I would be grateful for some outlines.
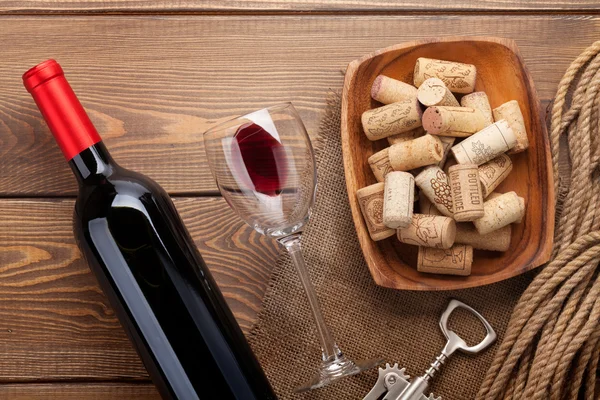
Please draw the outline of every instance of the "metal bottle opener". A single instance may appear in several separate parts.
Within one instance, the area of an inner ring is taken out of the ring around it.
[[[447,343],[441,353],[431,365],[424,375],[416,378],[411,383],[405,368],[399,369],[397,363],[392,366],[386,363],[386,368],[379,368],[379,376],[375,385],[363,400],[441,400],[441,396],[436,398],[433,394],[425,396],[425,392],[431,380],[450,356],[457,350],[471,354],[476,354],[487,348],[496,340],[497,336],[494,330],[481,314],[469,306],[453,298],[440,318],[440,328],[447,339]],[[464,308],[476,316],[483,324],[487,333],[485,338],[478,345],[470,346],[454,332],[448,328],[448,320],[451,314],[456,308]]]

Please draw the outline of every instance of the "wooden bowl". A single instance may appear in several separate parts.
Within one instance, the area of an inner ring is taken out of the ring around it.
[[[481,286],[519,275],[548,261],[551,253],[554,229],[554,197],[550,150],[544,121],[541,115],[539,100],[531,78],[524,65],[515,42],[511,40],[498,38],[449,37],[408,43],[383,49],[350,63],[345,76],[342,104],[341,135],[347,187],[352,213],[360,244],[372,276],[378,285],[402,290],[448,290]],[[382,105],[371,99],[370,92],[374,79],[381,74],[412,84],[413,69],[418,56],[474,64],[478,70],[476,90],[487,92],[492,108],[513,99],[518,101],[524,116],[530,147],[525,152],[510,156],[514,164],[512,174],[495,190],[501,193],[513,190],[526,201],[526,212],[523,223],[513,225],[511,246],[507,252],[475,251],[471,276],[463,277],[419,273],[416,269],[417,247],[400,243],[395,236],[378,242],[370,239],[356,196],[356,190],[377,182],[367,162],[369,156],[387,146],[386,140],[371,142],[362,131],[361,114],[365,111]]]

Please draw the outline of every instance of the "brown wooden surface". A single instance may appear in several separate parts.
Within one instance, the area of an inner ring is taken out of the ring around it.
[[[341,90],[344,68],[354,59],[383,47],[431,36],[462,35],[493,35],[514,38],[532,75],[544,107],[550,102],[560,78],[571,61],[600,35],[600,23],[595,1],[557,0],[513,1],[494,0],[420,1],[278,0],[234,1],[30,1],[0,0],[0,195],[0,319],[0,399],[112,399],[133,400],[158,398],[141,364],[74,245],[70,225],[72,201],[76,184],[32,101],[20,83],[21,72],[47,57],[57,58],[117,160],[125,166],[149,175],[178,197],[175,201],[246,332],[255,319],[278,249],[243,225],[220,198],[199,196],[218,196],[204,158],[201,134],[206,127],[224,118],[282,101],[293,100],[312,135],[317,131],[329,90]]]
[[[72,234],[72,212],[74,203],[73,199],[2,199],[0,203],[0,354],[0,382],[16,381],[88,380],[146,380],[147,375],[101,290],[79,253]],[[227,206],[222,198],[176,198],[175,203],[203,256],[244,330],[248,332],[259,309],[271,268],[278,253],[275,243],[252,230],[241,222]]]
[[[206,164],[201,135],[214,121],[286,100],[293,100],[311,133],[316,133],[328,91],[341,89],[342,71],[350,61],[378,49],[425,36],[464,35],[497,35],[515,39],[531,72],[542,101],[550,101],[563,71],[580,51],[595,40],[600,29],[600,17],[560,16],[460,16],[447,17],[333,17],[255,17],[239,16],[197,17],[189,16],[158,18],[142,17],[0,17],[0,38],[3,44],[0,68],[0,143],[0,195],[19,196],[51,196],[76,195],[76,184],[31,98],[22,86],[20,76],[27,68],[48,57],[54,57],[62,63],[69,79],[118,162],[152,177],[173,194],[216,194],[216,188]]]
[[[486,11],[577,11],[595,11],[599,4],[594,0],[529,0],[525,1],[515,0],[459,0],[455,1],[439,0],[420,1],[414,0],[395,1],[391,0],[290,0],[245,0],[223,1],[206,0],[154,1],[132,0],[90,0],[86,1],[40,0],[29,1],[5,0],[0,2],[0,12],[14,13],[53,12],[128,12],[169,13],[178,12],[182,13],[231,12],[323,12],[340,11],[344,12],[401,11],[439,11],[443,12],[469,10]]]
[[[49,384],[8,384],[0,385],[0,398],[14,400],[90,400],[161,400],[153,384],[147,383],[100,383],[96,384],[84,383],[71,383],[65,384],[61,383]]]
[[[489,284],[521,274],[548,261],[551,252],[554,229],[554,198],[550,148],[537,94],[514,41],[500,38],[483,38],[475,40],[464,37],[449,37],[433,41],[420,41],[395,46],[364,57],[351,63],[347,71],[342,98],[342,121],[341,132],[346,179],[352,212],[360,243],[375,283],[385,287],[407,290],[455,290]],[[522,111],[529,140],[529,147],[525,152],[511,156],[513,168],[510,174],[497,188],[498,194],[513,191],[526,200],[527,207],[523,223],[512,225],[511,247],[504,253],[475,250],[471,274],[465,277],[418,273],[416,269],[415,246],[400,244],[395,236],[378,242],[371,239],[354,192],[377,182],[367,161],[369,157],[387,145],[387,140],[372,142],[365,136],[361,124],[361,113],[382,105],[371,98],[371,86],[380,73],[411,84],[416,61],[418,57],[436,58],[476,65],[477,69],[476,91],[485,91],[493,109],[510,100],[517,100]]]

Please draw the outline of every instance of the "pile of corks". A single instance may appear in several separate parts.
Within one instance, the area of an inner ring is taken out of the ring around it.
[[[419,272],[470,276],[474,249],[506,252],[511,242],[511,224],[521,222],[525,212],[525,200],[514,192],[500,194],[493,191],[512,172],[513,164],[509,155],[525,151],[529,146],[522,112],[516,100],[509,101],[492,110],[486,92],[474,92],[477,74],[475,65],[419,57],[416,62],[413,85],[381,75],[375,79],[371,92],[371,98],[386,105],[362,113],[362,124],[365,135],[372,141],[387,139],[390,146],[370,156],[368,162],[378,182],[357,191],[358,200],[372,241],[382,240],[396,234],[399,242],[419,246],[417,268]],[[414,212],[414,204],[418,199],[419,213]],[[462,95],[459,102],[454,94]]]

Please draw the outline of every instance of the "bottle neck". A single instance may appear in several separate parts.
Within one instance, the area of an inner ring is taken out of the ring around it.
[[[87,183],[101,183],[115,171],[118,167],[110,155],[104,144],[100,141],[77,154],[69,160],[69,164],[80,185]]]
[[[69,160],[99,142],[101,139],[84,109],[66,79],[63,70],[55,60],[48,60],[32,68],[23,75],[23,82],[26,89],[30,92],[66,159]]]

